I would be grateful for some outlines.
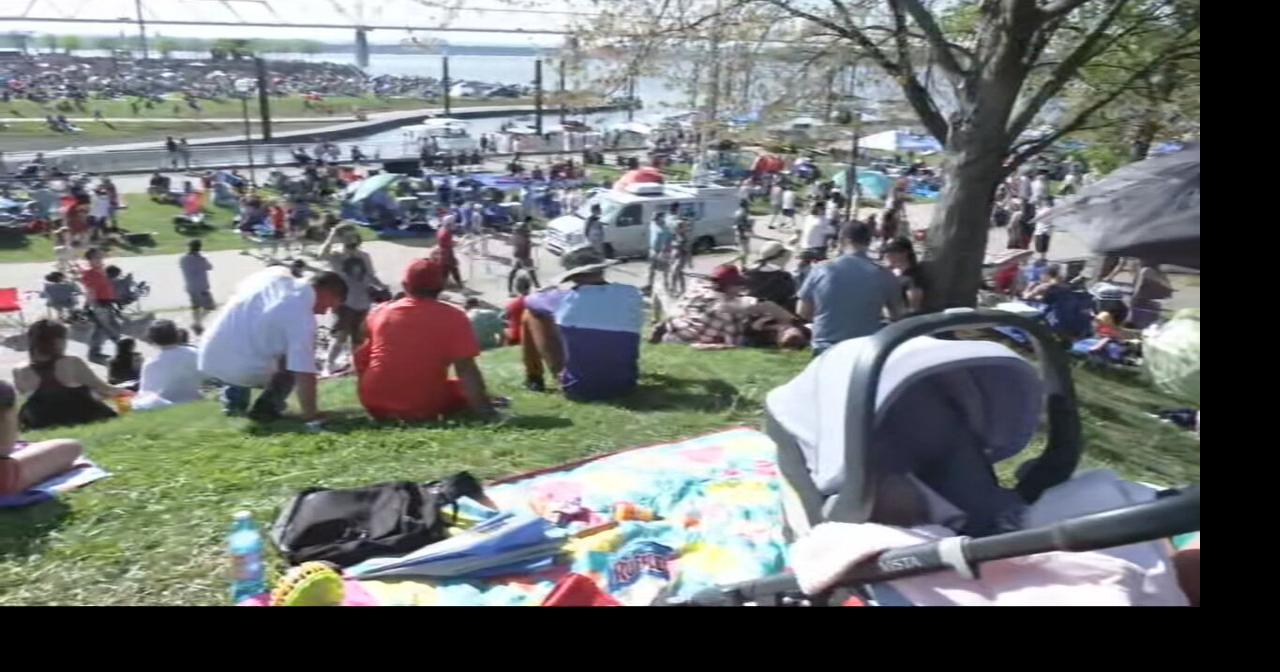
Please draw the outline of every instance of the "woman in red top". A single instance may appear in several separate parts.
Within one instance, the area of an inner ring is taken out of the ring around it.
[[[277,199],[270,202],[268,212],[273,229],[277,238],[284,239],[287,234],[287,218],[285,210]]]
[[[64,224],[68,229],[74,239],[83,241],[90,227],[88,219],[89,205],[89,198],[87,194],[77,194],[71,203],[67,204],[63,214]]]

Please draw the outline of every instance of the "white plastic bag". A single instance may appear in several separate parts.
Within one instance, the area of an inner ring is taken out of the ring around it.
[[[1200,403],[1200,309],[1179,310],[1170,321],[1150,327],[1143,334],[1143,362],[1158,388],[1185,400],[1198,408]]]

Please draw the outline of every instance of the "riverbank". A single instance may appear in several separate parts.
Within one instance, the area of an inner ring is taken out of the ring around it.
[[[238,101],[202,102],[200,113],[180,104],[158,106],[150,110],[143,108],[135,115],[127,101],[93,101],[85,113],[67,114],[68,122],[82,131],[70,134],[53,131],[45,121],[46,110],[26,100],[0,105],[0,129],[0,141],[6,153],[65,150],[70,147],[102,147],[123,142],[160,141],[171,135],[203,140],[233,135],[243,140],[243,109]],[[358,122],[357,110],[376,122],[380,114],[444,109],[425,105],[443,105],[440,99],[407,98],[347,97],[327,99],[321,106],[309,105],[299,95],[271,99],[272,128],[280,131],[317,130],[329,125]],[[451,108],[491,107],[496,104],[532,107],[532,98],[488,99],[475,98],[451,100]],[[251,104],[249,122],[255,130],[262,128],[256,100]],[[102,111],[103,119],[99,121],[92,116],[94,111]]]

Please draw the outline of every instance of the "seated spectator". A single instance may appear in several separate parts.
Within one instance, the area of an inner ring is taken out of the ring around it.
[[[790,255],[790,250],[781,243],[774,241],[763,246],[756,261],[745,270],[746,294],[759,300],[771,302],[789,311],[795,311],[797,285],[794,277],[785,269]]]
[[[0,496],[17,495],[69,469],[84,454],[80,443],[70,439],[53,439],[30,443],[18,440],[19,422],[16,390],[8,382],[0,381]]]
[[[49,427],[82,424],[115,417],[116,413],[100,400],[131,395],[130,391],[103,383],[81,358],[66,355],[67,329],[61,322],[44,319],[34,322],[28,329],[29,365],[14,370],[13,374],[16,390],[27,397],[20,411],[19,418],[23,429],[39,429]]]
[[[516,296],[508,303],[503,312],[503,316],[506,322],[506,328],[504,334],[505,340],[508,345],[517,345],[521,343],[521,337],[523,317],[526,309],[526,300],[532,288],[532,280],[526,276],[516,277],[515,284]]]
[[[147,410],[196,401],[201,399],[200,385],[203,379],[198,367],[198,355],[196,349],[186,342],[186,333],[169,320],[158,320],[147,329],[147,340],[160,350],[143,364],[140,375],[139,392],[132,405],[135,410]]]
[[[1059,291],[1066,290],[1066,286],[1062,279],[1062,267],[1058,264],[1050,264],[1044,270],[1039,281],[1030,284],[1024,292],[1022,298],[1028,301],[1046,302],[1050,295]]]
[[[498,311],[491,309],[484,308],[478,299],[471,297],[466,300],[464,307],[470,321],[478,343],[482,349],[490,349],[504,346],[504,335],[505,325]]]
[[[640,333],[644,320],[644,305],[641,290],[629,285],[607,283],[603,274],[609,264],[601,253],[588,245],[566,251],[560,262],[567,270],[556,280],[556,286],[568,283],[569,287],[551,287],[530,296],[527,301],[521,335],[527,388],[536,391],[544,390],[544,363],[559,380],[567,398],[579,401],[603,400],[625,395],[634,389],[638,382]]]
[[[136,343],[134,339],[126,337],[117,341],[115,354],[108,364],[108,385],[122,385],[136,391],[141,372],[142,358],[140,354],[136,352]]]
[[[407,268],[403,282],[405,297],[376,307],[368,317],[366,339],[356,352],[354,360],[359,379],[358,392],[362,405],[371,416],[378,420],[431,421],[469,409],[485,418],[495,414],[475,359],[481,351],[466,313],[438,299],[445,284],[445,270],[439,260],[419,259]],[[448,377],[450,367],[458,378]]]
[[[683,296],[676,308],[675,315],[660,325],[661,342],[728,348],[743,345],[748,319],[748,306],[737,299],[745,289],[745,280],[735,266],[725,264],[715,268],[707,282]]]
[[[924,278],[922,270],[918,262],[912,241],[904,237],[899,237],[887,242],[883,249],[883,254],[890,268],[901,284],[906,314],[913,315],[922,312],[924,303]]]
[[[847,251],[834,260],[814,267],[803,283],[799,292],[798,316],[813,322],[813,345],[815,356],[836,344],[845,340],[871,335],[880,329],[886,319],[897,320],[902,314],[902,291],[893,274],[869,258],[867,253],[872,237],[870,230],[859,221],[845,226],[841,233],[841,242]]]
[[[41,296],[45,301],[47,308],[52,311],[59,319],[65,319],[68,313],[76,307],[76,297],[82,294],[77,284],[68,280],[63,272],[55,271],[46,275]]]

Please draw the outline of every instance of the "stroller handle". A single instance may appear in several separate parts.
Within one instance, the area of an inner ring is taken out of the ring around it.
[[[1015,327],[1031,334],[1046,389],[1046,406],[1049,420],[1047,445],[1042,455],[1034,459],[1020,475],[1016,490],[1025,502],[1034,502],[1044,490],[1068,479],[1078,464],[1081,452],[1081,432],[1074,389],[1066,356],[1052,332],[1044,325],[1006,311],[964,308],[909,318],[886,326],[871,337],[850,378],[846,418],[846,478],[825,516],[809,514],[812,520],[824,519],[845,522],[867,522],[875,498],[874,485],[866,476],[865,457],[869,448],[876,415],[876,396],[881,376],[891,352],[911,339],[959,329],[983,329],[1001,326]]]
[[[837,587],[850,587],[952,570],[966,576],[976,576],[981,563],[1054,551],[1078,552],[1108,549],[1198,531],[1200,527],[1200,489],[1198,483],[1172,496],[1070,519],[1042,527],[981,538],[956,537],[888,550],[850,569],[838,582]],[[703,590],[688,598],[660,599],[658,606],[738,606],[753,604],[782,606],[807,601],[826,605],[829,596],[804,597],[793,574],[780,574],[751,581]],[[949,552],[947,547],[960,549],[958,553]]]

